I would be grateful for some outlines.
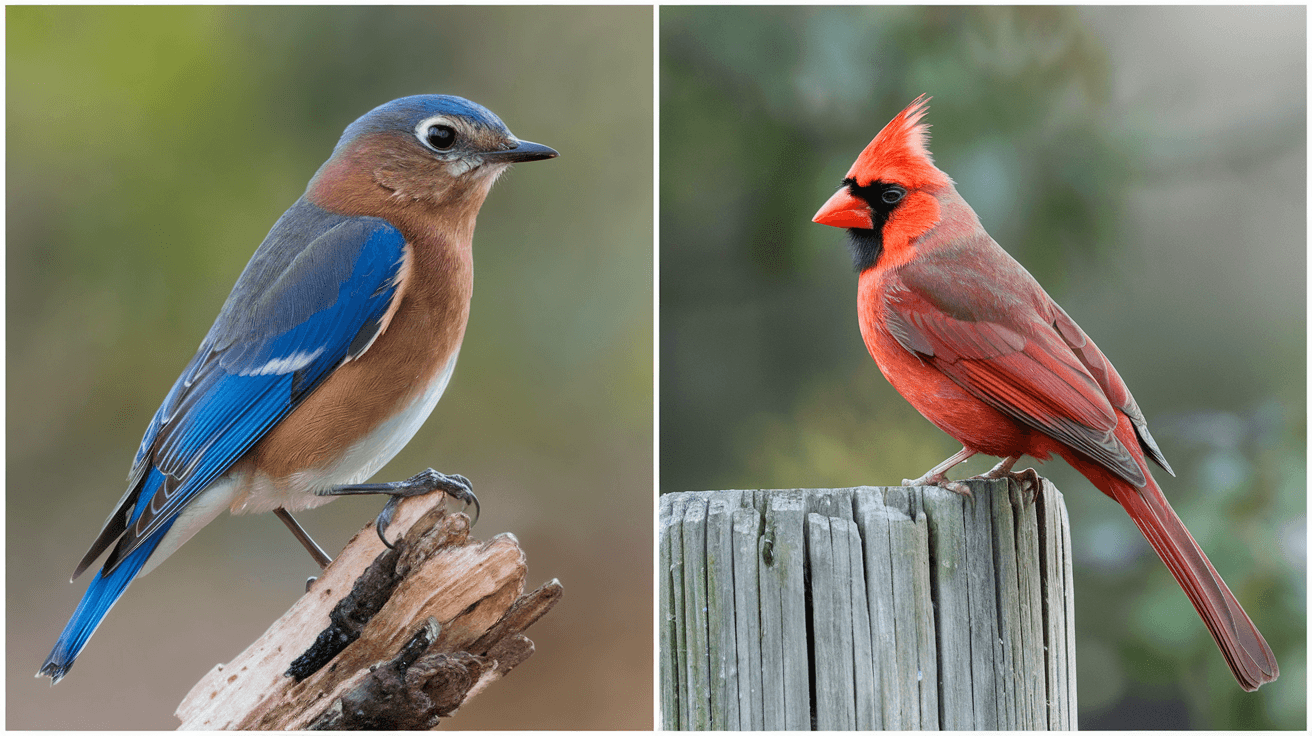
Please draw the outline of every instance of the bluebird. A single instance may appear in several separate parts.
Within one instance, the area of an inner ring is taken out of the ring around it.
[[[97,627],[134,578],[151,570],[226,508],[235,514],[274,511],[322,566],[330,561],[289,513],[317,507],[340,495],[382,492],[391,496],[376,524],[381,537],[399,498],[438,490],[478,507],[467,479],[430,470],[396,483],[363,483],[402,449],[429,415],[450,381],[466,327],[472,290],[472,238],[477,214],[494,181],[513,163],[556,158],[556,150],[516,138],[496,115],[480,105],[453,95],[419,95],[394,100],[374,109],[347,127],[332,153],[309,182],[305,194],[279,218],[238,279],[211,329],[151,420],[134,459],[125,493],[72,575],[74,580],[110,550],[37,676],[64,677]]]

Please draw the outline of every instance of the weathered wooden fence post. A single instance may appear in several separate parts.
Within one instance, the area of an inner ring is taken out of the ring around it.
[[[1021,504],[1018,486],[1004,481],[972,481],[973,501],[936,487],[687,492],[663,495],[660,506],[660,659],[662,728],[685,730],[959,730],[1076,729],[1075,660],[1069,524],[1061,493],[1046,480],[1035,505]]]

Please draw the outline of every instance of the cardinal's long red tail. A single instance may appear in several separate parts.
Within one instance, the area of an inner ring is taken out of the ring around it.
[[[1251,620],[1173,510],[1150,475],[1146,488],[1136,489],[1120,479],[1103,475],[1108,487],[1101,487],[1123,506],[1186,593],[1209,629],[1241,687],[1247,691],[1254,691],[1262,684],[1276,679],[1279,673],[1274,654]]]

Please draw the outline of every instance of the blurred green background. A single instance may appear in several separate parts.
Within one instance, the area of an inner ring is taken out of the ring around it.
[[[214,664],[230,660],[293,603],[316,568],[273,515],[222,517],[127,592],[58,688],[32,677],[87,584],[67,577],[124,488],[126,470],[151,415],[207,330],[238,274],[278,216],[294,202],[348,123],[377,105],[403,95],[438,92],[467,96],[495,111],[518,136],[558,148],[560,159],[516,168],[503,177],[484,206],[475,238],[476,285],[469,328],[453,383],[424,429],[377,478],[402,479],[427,466],[470,476],[484,505],[476,537],[513,531],[527,553],[531,588],[558,576],[567,592],[559,607],[530,631],[538,652],[507,679],[476,698],[444,724],[456,728],[650,728],[651,718],[653,64],[651,8],[161,8],[11,7],[7,9],[7,726],[12,729],[173,728],[175,704]],[[341,499],[300,519],[328,550],[336,551],[382,507],[380,499]]]
[[[1185,596],[1121,509],[1060,461],[1039,468],[1065,492],[1075,534],[1080,723],[1083,728],[1306,728],[1306,388],[1306,10],[1302,8],[913,8],[665,7],[660,13],[660,490],[885,485],[918,475],[959,448],[889,388],[863,347],[855,317],[856,282],[842,232],[809,222],[867,142],[918,94],[930,93],[931,150],[995,239],[1033,273],[1111,358],[1137,398],[1179,478],[1162,477],[1167,496],[1276,650],[1282,677],[1256,694],[1243,694]],[[967,476],[990,468],[988,457],[962,468]]]

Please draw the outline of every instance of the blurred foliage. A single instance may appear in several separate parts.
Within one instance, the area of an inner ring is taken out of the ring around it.
[[[1253,695],[1241,692],[1187,599],[1121,509],[1060,461],[1040,468],[1065,494],[1074,525],[1081,726],[1088,728],[1305,728],[1306,408],[1306,96],[1304,8],[668,7],[661,10],[660,71],[660,490],[886,485],[918,475],[960,447],[922,418],[886,384],[864,349],[854,317],[856,283],[842,233],[810,222],[866,143],[919,93],[930,93],[931,150],[994,238],[1024,265],[1099,343],[1131,387],[1179,478],[1160,478],[1176,508],[1277,652],[1282,677]],[[987,470],[993,460],[982,458],[959,470],[962,476]]]
[[[517,167],[502,178],[482,211],[475,240],[476,284],[469,328],[453,382],[425,428],[377,478],[400,479],[428,466],[471,476],[484,506],[476,537],[513,530],[528,553],[531,586],[559,576],[569,595],[532,633],[539,652],[502,685],[477,698],[452,723],[466,727],[621,728],[650,727],[651,615],[653,103],[650,8],[13,7],[7,10],[7,417],[8,727],[13,728],[172,728],[172,708],[208,668],[235,655],[294,600],[312,566],[272,516],[219,519],[124,596],[67,680],[53,690],[31,677],[86,585],[65,582],[110,509],[149,417],[207,330],[237,276],[274,221],[300,194],[347,124],[375,106],[404,95],[438,92],[467,96],[496,112],[517,135],[558,148],[559,160]],[[379,509],[372,500],[340,500],[301,519],[328,549],[337,549]]]

